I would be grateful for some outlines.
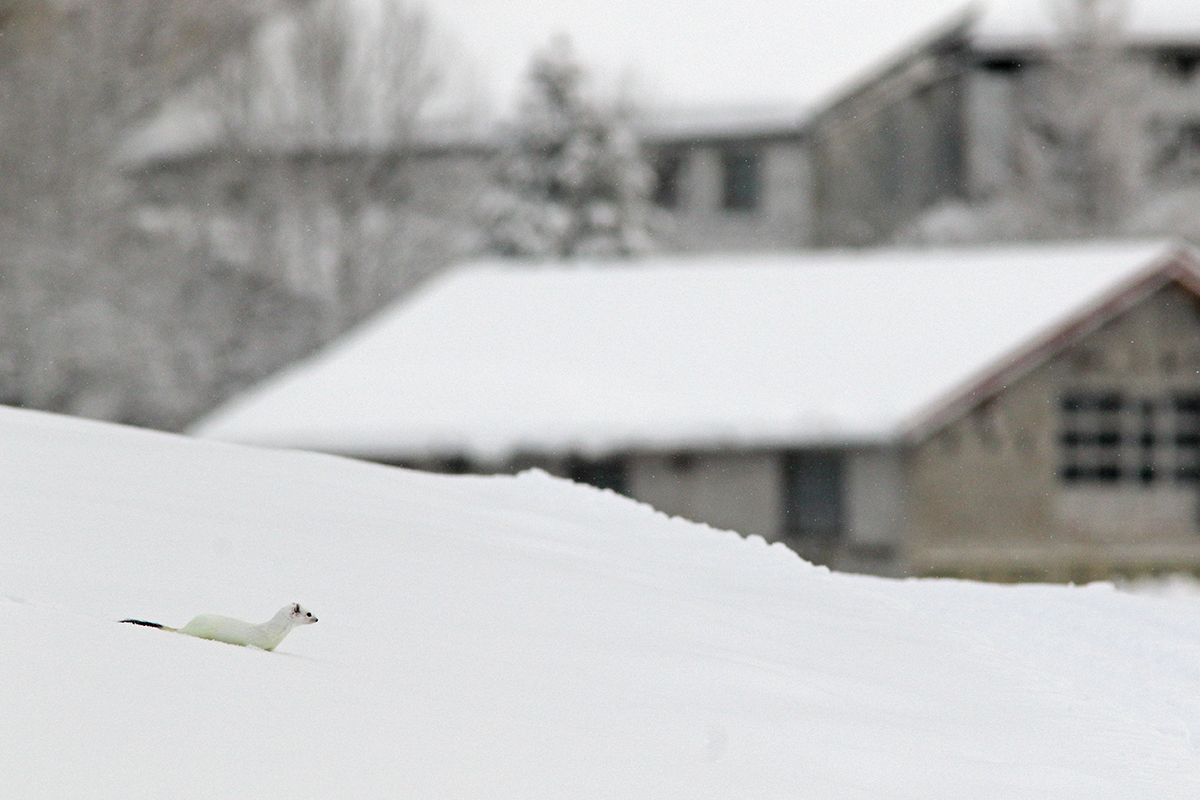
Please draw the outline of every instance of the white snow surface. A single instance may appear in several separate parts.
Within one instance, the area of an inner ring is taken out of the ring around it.
[[[203,437],[380,458],[464,454],[480,459],[503,459],[521,451],[606,453],[628,447],[681,448],[771,446],[894,441],[919,417],[974,378],[1176,249],[1164,242],[933,250],[898,250],[651,258],[631,264],[476,264],[444,276],[335,345],[245,394],[195,427]]]
[[[439,477],[311,453],[254,449],[12,409],[0,409],[5,478],[0,483],[0,790],[4,797],[71,798],[754,798],[1087,799],[1195,797],[1200,790],[1200,602],[1128,595],[1101,584],[1082,588],[888,580],[835,574],[805,563],[783,547],[671,518],[622,497],[535,473],[511,477]],[[293,632],[273,654],[115,622],[130,615],[178,626],[200,611],[259,621],[292,600],[305,603],[321,621]]]

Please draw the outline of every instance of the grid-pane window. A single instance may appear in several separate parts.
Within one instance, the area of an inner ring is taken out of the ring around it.
[[[1147,485],[1164,482],[1200,483],[1200,393],[1176,393],[1157,396],[1131,396],[1115,391],[1068,393],[1061,400],[1060,475],[1064,482],[1075,484],[1115,484],[1121,482],[1136,482]]]
[[[1123,467],[1122,451],[1125,444],[1122,426],[1125,402],[1121,395],[1116,393],[1099,394],[1068,394],[1062,400],[1063,426],[1060,436],[1063,453],[1062,476],[1066,481],[1113,482],[1121,480]]]
[[[1200,395],[1180,395],[1173,398],[1174,423],[1174,447],[1175,451],[1174,472],[1178,480],[1190,483],[1200,483]]]

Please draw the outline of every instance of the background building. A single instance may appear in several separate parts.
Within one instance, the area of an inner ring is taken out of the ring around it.
[[[798,109],[744,109],[646,113],[638,124],[643,148],[654,172],[653,201],[657,209],[654,241],[659,250],[697,252],[784,250],[806,247],[812,240],[811,173],[807,120]]]
[[[202,436],[324,451],[438,471],[510,472],[532,467],[623,492],[666,512],[787,543],[808,558],[853,571],[1077,579],[1117,573],[1200,567],[1200,277],[1192,254],[1160,243],[962,250],[665,258],[633,265],[518,266],[492,262],[452,272],[335,346],[220,411],[196,430]]]
[[[813,242],[816,246],[869,245],[901,239],[931,243],[1062,238],[1154,233],[1197,234],[1195,132],[1200,129],[1200,32],[1193,22],[1174,21],[1168,8],[1127,19],[1120,3],[1063,3],[1058,27],[1037,29],[1027,19],[994,6],[932,33],[817,109],[811,122]]]

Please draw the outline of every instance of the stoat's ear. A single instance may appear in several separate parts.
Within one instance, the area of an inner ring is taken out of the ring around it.
[[[294,603],[292,609],[292,613],[298,615],[300,614],[300,603]]]

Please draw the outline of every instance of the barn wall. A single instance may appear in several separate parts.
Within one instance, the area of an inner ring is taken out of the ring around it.
[[[1176,473],[1197,455],[1191,445],[1177,443],[1198,420],[1192,412],[1176,412],[1178,400],[1200,395],[1200,305],[1188,292],[1172,284],[1064,350],[961,418],[949,424],[913,449],[906,464],[907,525],[906,556],[910,569],[918,573],[1005,579],[1087,580],[1112,574],[1200,568],[1200,483]],[[1065,443],[1079,418],[1066,410],[1072,397],[1119,397],[1123,409],[1099,427],[1117,430],[1121,443],[1114,449],[1071,450]],[[1067,474],[1078,461],[1120,463],[1119,478],[1072,480]],[[1147,463],[1157,468],[1148,480],[1142,472]],[[1153,431],[1152,446],[1142,445],[1146,431]]]
[[[718,528],[735,530],[744,535],[758,535],[770,541],[777,541],[780,535],[779,456],[771,452],[716,452],[678,455],[640,454],[629,457],[628,494],[668,514],[706,523]]]
[[[628,494],[669,514],[789,545],[806,558],[846,571],[895,574],[903,529],[903,489],[900,454],[892,447],[821,450],[835,454],[841,463],[841,528],[832,540],[801,540],[787,534],[784,467],[789,457],[802,451],[727,451],[668,455],[640,454],[629,458]]]

